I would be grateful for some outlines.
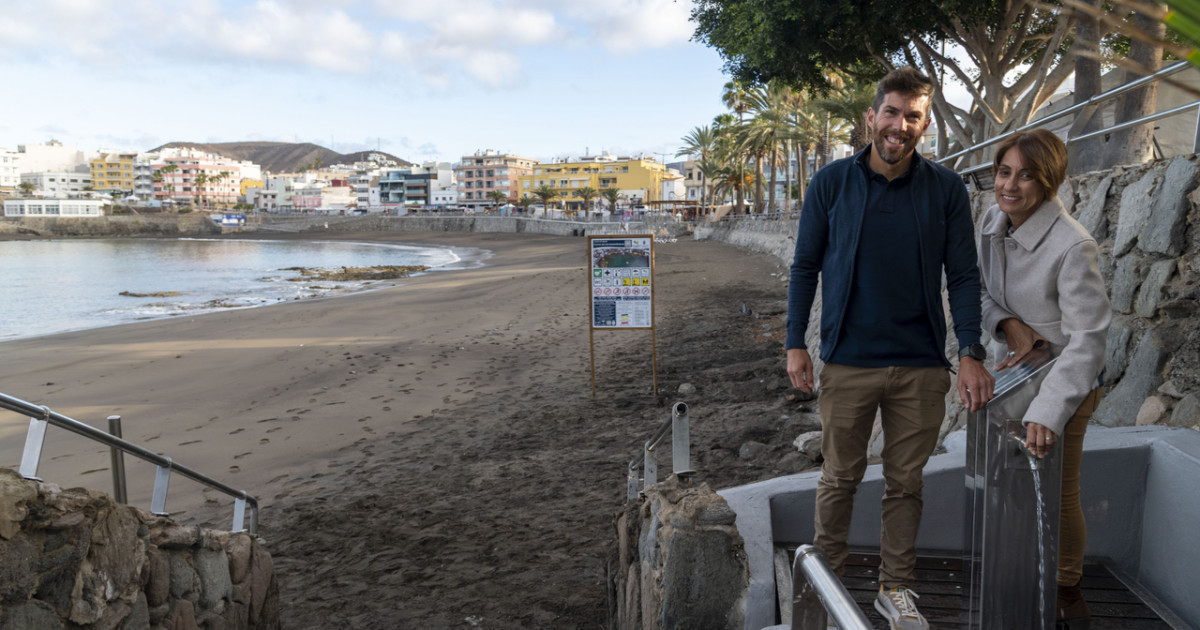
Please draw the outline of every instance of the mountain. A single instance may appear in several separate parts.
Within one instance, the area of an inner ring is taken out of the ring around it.
[[[151,150],[155,152],[165,148],[188,147],[238,160],[250,161],[261,166],[264,172],[278,173],[297,172],[311,167],[318,158],[322,167],[337,164],[350,164],[366,160],[369,154],[381,155],[393,161],[399,166],[410,166],[412,163],[380,151],[364,151],[347,154],[342,154],[312,143],[250,142],[202,143],[190,142],[171,142]]]

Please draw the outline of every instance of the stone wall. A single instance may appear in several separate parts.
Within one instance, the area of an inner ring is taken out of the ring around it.
[[[6,217],[0,220],[0,235],[18,235],[34,237],[88,237],[92,238],[146,236],[153,237],[208,236],[222,234],[222,229],[205,213],[188,214],[122,215],[82,218],[19,217]]]
[[[236,630],[278,629],[280,625],[279,595],[271,557],[260,540],[247,534],[186,527],[134,507],[117,504],[105,493],[79,488],[64,490],[52,484],[25,480],[12,470],[0,469],[0,628],[28,630],[91,629],[152,630]]]
[[[609,628],[616,630],[729,630],[742,629],[749,572],[742,540],[734,526],[735,514],[726,502],[706,485],[694,487],[673,475],[664,481],[647,487],[642,498],[629,502],[616,518],[617,544],[609,563]]]
[[[1058,193],[1070,211],[1093,235],[1101,245],[1101,268],[1112,299],[1113,323],[1109,333],[1105,371],[1106,393],[1094,421],[1109,426],[1161,424],[1200,430],[1200,194],[1197,185],[1197,156],[1189,156],[1071,177]],[[699,227],[695,234],[777,256],[785,266],[792,262],[797,221],[743,221]],[[952,389],[944,433],[964,425],[967,416]],[[975,221],[994,200],[993,191],[971,193]],[[809,344],[817,344],[816,308],[809,326]],[[955,350],[951,334],[948,351]]]

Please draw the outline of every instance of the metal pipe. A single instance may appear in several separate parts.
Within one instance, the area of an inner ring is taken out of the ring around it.
[[[672,409],[672,454],[673,472],[677,475],[693,472],[690,466],[690,422],[688,414],[688,405],[683,402],[677,402]]]
[[[841,582],[829,568],[820,552],[813,545],[801,545],[797,550],[793,565],[793,602],[792,630],[824,630],[827,626],[827,619],[831,618],[840,630],[869,630],[873,628]]]
[[[994,137],[955,153],[936,160],[938,163],[945,164],[955,159],[969,155],[974,152],[997,143],[1018,132],[1041,126],[1058,119],[1075,113],[1089,106],[1093,107],[1101,103],[1160,79],[1177,73],[1187,68],[1191,64],[1186,61],[1181,61],[1156,72],[1093,97],[1082,103],[1077,104],[1036,120],[1019,128]],[[1105,133],[1113,130],[1109,129],[1097,133]]]
[[[117,446],[111,446],[110,450],[114,492],[114,499],[121,504],[127,504],[126,481],[123,453]],[[118,439],[122,439],[121,417],[117,415],[112,415],[107,418],[109,427],[109,434]]]

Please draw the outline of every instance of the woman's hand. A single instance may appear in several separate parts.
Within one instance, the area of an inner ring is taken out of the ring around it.
[[[997,370],[1007,369],[1019,363],[1034,349],[1047,344],[1045,339],[1022,321],[1016,318],[1007,318],[1001,321],[1000,326],[1004,332],[1009,351],[996,366]]]
[[[1035,422],[1030,422],[1026,424],[1026,440],[1025,445],[1027,449],[1033,453],[1039,458],[1044,458],[1057,441],[1057,436],[1048,428]]]

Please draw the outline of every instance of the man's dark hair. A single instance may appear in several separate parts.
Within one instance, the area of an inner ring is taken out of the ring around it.
[[[892,70],[880,80],[872,106],[873,110],[877,113],[887,93],[898,93],[910,96],[929,96],[929,106],[931,107],[934,92],[937,86],[934,81],[922,72],[911,66],[906,66]],[[927,118],[929,112],[928,107],[925,113]]]

